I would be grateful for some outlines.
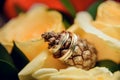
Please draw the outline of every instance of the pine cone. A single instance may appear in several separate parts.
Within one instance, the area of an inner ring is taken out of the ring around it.
[[[56,58],[64,62],[70,66],[73,66],[87,70],[95,66],[95,65],[97,58],[97,52],[95,48],[91,44],[86,41],[88,40],[82,39],[78,36],[77,36],[73,33],[67,31],[63,31],[60,33],[51,32],[47,32],[43,34],[42,35],[42,39],[43,37],[45,41],[48,42],[48,46],[49,44],[48,48],[52,51],[54,58]]]

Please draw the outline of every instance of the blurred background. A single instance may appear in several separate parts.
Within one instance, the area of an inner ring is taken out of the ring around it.
[[[19,15],[19,13],[28,11],[32,5],[33,6],[35,4],[44,4],[46,5],[51,9],[57,10],[66,15],[70,15],[68,17],[76,15],[75,14],[75,13],[80,11],[87,10],[89,7],[90,6],[95,3],[99,1],[100,2],[105,1],[103,0],[49,0],[51,1],[45,0],[28,0],[30,1],[26,0],[0,0],[0,26],[3,26],[5,23],[6,22],[10,19],[15,17]],[[120,0],[115,0],[119,2]]]
[[[49,0],[51,1],[45,0],[28,0],[30,1],[26,0],[0,0],[0,26],[3,26],[5,23],[6,22],[11,19],[19,15],[19,13],[28,11],[32,5],[33,6],[35,4],[44,4],[46,5],[51,9],[57,10],[66,15],[70,14],[69,15],[69,17],[72,16],[74,16],[76,12],[81,11],[88,9],[89,6],[98,1],[104,1],[102,0]]]

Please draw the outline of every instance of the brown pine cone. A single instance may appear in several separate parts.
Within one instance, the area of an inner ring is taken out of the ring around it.
[[[42,39],[43,37],[45,41],[48,42],[49,46],[48,48],[52,51],[54,58],[56,58],[64,62],[70,66],[73,66],[87,70],[95,66],[95,65],[97,58],[97,52],[95,48],[89,43],[86,41],[88,40],[82,39],[81,38],[77,36],[73,33],[67,31],[63,31],[60,33],[51,32],[47,32],[43,34],[42,35]]]

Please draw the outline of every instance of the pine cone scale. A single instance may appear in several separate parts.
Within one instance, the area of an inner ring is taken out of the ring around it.
[[[95,48],[96,47],[92,47],[94,46],[92,45],[85,39],[80,38],[80,37],[73,33],[66,31],[61,31],[63,32],[59,33],[50,32],[42,34],[42,36],[45,40],[46,41],[47,41],[49,45],[49,49],[50,49],[54,50],[52,51],[53,55],[55,58],[60,60],[64,62],[64,63],[69,65],[70,66],[74,66],[80,68],[86,69],[90,69],[90,68],[94,67],[95,64],[97,59],[97,52]]]

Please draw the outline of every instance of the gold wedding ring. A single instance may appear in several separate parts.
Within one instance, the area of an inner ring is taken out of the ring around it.
[[[59,41],[58,45],[55,46],[52,50],[53,54],[58,51],[61,47],[62,46],[63,46],[69,37],[69,33],[68,32],[64,32],[61,37],[60,41]]]
[[[72,34],[72,38],[70,46],[68,50],[63,56],[59,58],[59,60],[64,61],[66,61],[69,57],[70,59],[70,57],[73,53],[75,49],[76,43],[78,39],[79,38],[75,35],[77,34],[71,33]]]

